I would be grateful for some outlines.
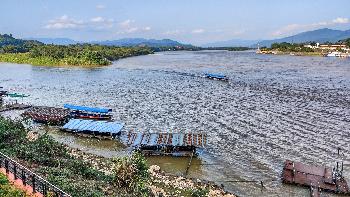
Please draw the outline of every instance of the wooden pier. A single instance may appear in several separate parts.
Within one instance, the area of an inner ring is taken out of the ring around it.
[[[145,133],[138,132],[134,133],[128,133],[124,140],[126,145],[132,147],[137,150],[141,151],[143,154],[148,155],[161,156],[165,155],[174,156],[192,156],[197,154],[199,150],[203,150],[207,144],[207,135],[204,133]]]
[[[341,172],[338,168],[332,169],[327,167],[321,166],[307,165],[299,162],[289,161],[291,160],[286,160],[283,171],[282,178],[284,183],[292,184],[310,187],[310,193],[312,197],[320,196],[320,192],[321,190],[335,193],[342,194],[350,195],[350,191],[346,181],[342,175],[342,169]]]

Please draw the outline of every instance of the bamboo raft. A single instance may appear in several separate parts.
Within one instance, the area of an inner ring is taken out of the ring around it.
[[[42,106],[37,106],[29,109],[25,111],[22,115],[23,116],[31,119],[35,122],[41,123],[54,125],[58,125],[62,124],[68,120],[70,114],[69,110],[61,108],[50,107]]]

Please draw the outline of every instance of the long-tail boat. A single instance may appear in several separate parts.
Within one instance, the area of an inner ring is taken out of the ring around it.
[[[112,109],[100,108],[96,108],[83,106],[79,106],[67,104],[66,105],[65,103],[64,108],[71,110],[71,117],[75,119],[84,119],[103,120],[110,120],[112,119],[112,115],[108,113],[112,112]]]

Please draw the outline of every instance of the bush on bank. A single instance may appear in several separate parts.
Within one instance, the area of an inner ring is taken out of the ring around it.
[[[27,196],[24,191],[20,190],[16,188],[12,185],[10,183],[6,176],[1,173],[0,174],[0,196],[3,197],[27,197]]]

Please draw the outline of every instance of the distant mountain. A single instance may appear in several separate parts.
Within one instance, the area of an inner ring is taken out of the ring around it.
[[[271,40],[266,40],[259,42],[260,47],[261,46],[265,46],[270,47],[272,43],[280,43],[284,42],[293,43],[317,42],[321,43],[328,42],[332,42],[332,43],[336,42],[340,40],[343,40],[347,38],[350,38],[350,30],[343,31],[341,30],[336,30],[325,28],[324,29],[320,29],[301,33],[291,36],[279,39]]]
[[[191,46],[173,40],[167,39],[158,40],[156,39],[132,38],[127,38],[115,40],[98,41],[94,41],[86,42],[77,41],[67,38],[29,38],[26,40],[36,40],[45,44],[67,45],[71,44],[84,43],[97,44],[101,45],[114,46],[139,46],[160,47],[166,47],[185,46]]]
[[[202,47],[249,47],[254,45],[260,41],[261,40],[249,40],[235,39],[231,39],[233,40],[222,41],[210,43],[202,45]]]
[[[62,45],[67,45],[80,43],[81,42],[77,41],[67,38],[28,38],[25,40],[36,40],[45,44],[49,44]]]
[[[140,46],[159,47],[168,47],[183,46],[187,46],[187,44],[184,44],[173,40],[167,39],[158,40],[154,39],[134,38],[125,38],[123,39],[115,40],[99,41],[95,41],[90,43],[96,44],[114,46]]]

